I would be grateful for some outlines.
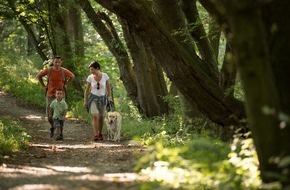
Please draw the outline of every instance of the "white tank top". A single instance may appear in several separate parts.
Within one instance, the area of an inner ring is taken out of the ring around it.
[[[98,96],[102,96],[106,95],[106,82],[109,78],[109,77],[106,73],[102,73],[102,76],[100,81],[99,82],[99,89],[97,89],[98,84],[97,86],[98,81],[95,80],[93,76],[93,74],[89,75],[87,79],[87,82],[91,84],[91,93]]]

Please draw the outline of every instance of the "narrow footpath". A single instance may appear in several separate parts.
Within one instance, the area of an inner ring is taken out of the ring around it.
[[[22,104],[20,101],[0,91],[0,113],[1,117],[9,118],[12,120],[19,120],[21,126],[27,128],[29,133],[32,137],[32,142],[27,150],[15,153],[13,155],[4,157],[4,161],[0,163],[0,189],[3,190],[45,190],[88,190],[92,189],[97,190],[135,190],[139,188],[140,179],[136,173],[133,173],[136,157],[140,156],[144,150],[142,146],[135,145],[129,141],[122,141],[118,143],[103,141],[96,143],[92,141],[92,129],[89,124],[70,118],[66,121],[64,129],[64,141],[57,141],[49,137],[49,126],[44,117],[45,112],[36,108]]]

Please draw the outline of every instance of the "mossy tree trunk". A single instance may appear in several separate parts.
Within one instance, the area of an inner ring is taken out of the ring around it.
[[[166,84],[163,73],[163,71],[160,67],[156,62],[149,47],[144,44],[140,37],[134,33],[130,31],[129,27],[124,22],[122,23],[124,34],[124,36],[134,64],[134,71],[136,75],[136,79],[138,92],[137,97],[140,112],[144,115],[148,117],[158,116],[166,114],[169,112],[167,103],[163,100],[168,94]]]
[[[290,16],[290,2],[286,0],[261,2],[259,1],[246,0],[244,1],[223,1],[222,5],[225,12],[219,12],[214,1],[202,1],[205,6],[219,19],[221,26],[225,27],[227,38],[233,46],[233,54],[239,70],[245,94],[245,102],[248,119],[257,151],[260,164],[261,175],[264,182],[281,181],[284,187],[290,186],[290,164],[281,164],[284,163],[289,163],[290,155],[290,129],[289,125],[290,105],[290,90],[289,86],[290,76],[289,54],[290,44],[290,27],[288,23]]]

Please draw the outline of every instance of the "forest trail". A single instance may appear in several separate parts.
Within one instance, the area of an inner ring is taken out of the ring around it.
[[[115,143],[107,141],[97,142],[92,142],[92,128],[90,125],[72,118],[68,119],[65,123],[64,130],[64,141],[57,141],[49,136],[49,127],[48,122],[44,119],[45,111],[41,110],[21,104],[18,100],[0,91],[0,115],[2,117],[20,120],[21,126],[27,128],[32,137],[32,141],[28,149],[24,151],[15,153],[11,156],[5,156],[3,163],[0,162],[0,190],[10,190],[42,190],[46,189],[53,190],[72,190],[76,189],[87,190],[92,189],[96,190],[100,189],[111,190],[120,189],[133,190],[138,189],[138,184],[139,178],[137,174],[132,172],[135,164],[136,158],[145,150],[141,146],[132,144],[128,141],[122,141],[119,143]]]

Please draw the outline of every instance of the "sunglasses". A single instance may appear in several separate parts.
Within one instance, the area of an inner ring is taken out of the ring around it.
[[[100,84],[101,83],[97,82],[97,90],[101,89],[100,88]]]

